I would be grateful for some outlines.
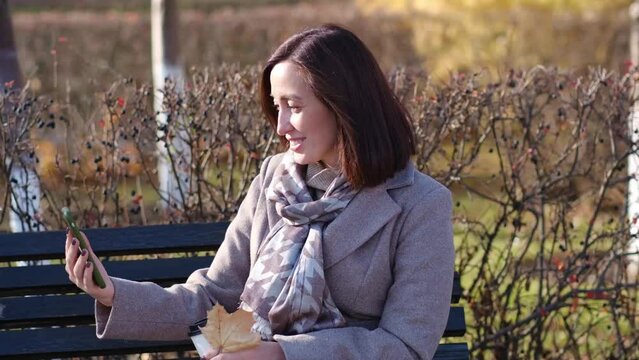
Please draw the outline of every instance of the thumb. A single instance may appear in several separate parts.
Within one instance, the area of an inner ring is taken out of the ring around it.
[[[208,360],[212,359],[221,353],[218,351],[220,350],[214,349],[205,354],[206,355],[202,358]]]

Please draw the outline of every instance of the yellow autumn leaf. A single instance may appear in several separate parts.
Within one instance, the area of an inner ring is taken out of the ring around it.
[[[206,339],[210,342],[212,346],[222,352],[234,352],[254,347],[260,344],[260,336],[250,331],[254,321],[251,313],[240,309],[230,314],[226,312],[223,306],[216,304],[212,309],[207,312],[207,324],[201,330]]]

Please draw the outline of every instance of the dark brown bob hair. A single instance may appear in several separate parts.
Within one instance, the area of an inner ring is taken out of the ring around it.
[[[385,76],[371,52],[359,38],[348,30],[334,24],[327,24],[293,35],[277,48],[263,69],[260,86],[260,99],[262,108],[269,122],[276,128],[278,115],[271,96],[270,74],[274,66],[282,61],[290,61],[300,67],[307,83],[313,91],[316,97],[335,113],[337,121],[338,137],[338,155],[341,169],[353,187],[358,188],[378,185],[406,166],[410,158],[415,152],[415,138],[409,115],[391,89]],[[288,146],[287,139],[280,137],[281,144]]]

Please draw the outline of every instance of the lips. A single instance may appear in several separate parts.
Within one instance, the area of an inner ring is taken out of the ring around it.
[[[296,138],[288,139],[290,149],[294,151],[298,151],[301,150],[301,147],[305,139],[305,138],[301,137],[303,138]]]

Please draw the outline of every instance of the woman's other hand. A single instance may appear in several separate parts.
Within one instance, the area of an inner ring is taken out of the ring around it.
[[[65,247],[65,269],[69,276],[70,281],[105,306],[111,307],[113,305],[114,293],[114,289],[113,284],[102,264],[99,259],[93,252],[90,243],[84,233],[81,233],[87,245],[87,249],[80,251],[78,240],[74,238],[70,231],[67,232]],[[94,265],[99,270],[104,280],[106,285],[104,289],[100,288],[95,282],[92,275]],[[92,256],[95,264],[87,261],[89,252]]]
[[[265,359],[274,360],[285,360],[285,356],[283,351],[277,342],[262,341],[258,346],[250,349],[229,353],[209,353],[203,358],[209,360],[261,360]]]

